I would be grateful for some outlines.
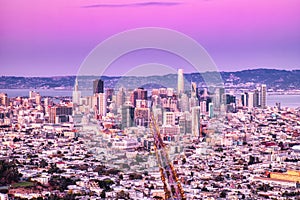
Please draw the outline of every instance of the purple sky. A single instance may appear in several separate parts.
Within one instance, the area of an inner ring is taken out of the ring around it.
[[[53,0],[49,1],[33,0],[1,0],[0,5],[0,63],[1,75],[34,76],[76,75],[80,65],[89,52],[98,44],[109,36],[129,29],[148,26],[162,27],[177,30],[195,39],[206,49],[221,71],[235,71],[244,69],[255,68],[300,69],[300,0],[190,0],[182,1],[178,0],[150,1],[141,0],[137,1],[127,0]],[[109,75],[118,75],[118,68],[122,66],[130,67],[131,60],[136,58],[136,52],[128,55],[127,59],[122,58],[125,64],[118,62],[109,70]],[[162,62],[166,63],[163,59],[170,59],[167,63],[177,68],[182,66],[176,66],[180,62],[175,58],[173,62],[171,57],[161,53]],[[155,52],[155,58],[159,57],[159,52]],[[149,58],[146,58],[145,63],[149,62]]]

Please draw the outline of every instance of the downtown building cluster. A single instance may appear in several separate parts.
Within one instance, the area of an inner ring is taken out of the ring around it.
[[[300,155],[299,150],[300,138],[299,109],[266,106],[267,90],[265,84],[252,91],[243,91],[236,95],[222,87],[216,87],[212,90],[205,87],[199,88],[196,82],[191,83],[189,89],[185,91],[183,70],[178,70],[178,88],[156,88],[149,90],[142,88],[129,89],[123,88],[112,89],[106,88],[102,80],[93,80],[92,96],[83,96],[76,80],[72,99],[43,97],[37,92],[30,92],[29,97],[8,98],[4,93],[0,95],[1,155],[2,166],[11,162],[21,176],[16,181],[2,180],[1,199],[9,197],[24,199],[42,198],[47,199],[58,197],[66,199],[164,199],[165,191],[157,165],[152,130],[149,124],[152,114],[157,121],[162,139],[166,145],[172,162],[176,170],[187,199],[262,199],[266,198],[287,199],[296,199],[299,194],[300,168],[299,169]]]

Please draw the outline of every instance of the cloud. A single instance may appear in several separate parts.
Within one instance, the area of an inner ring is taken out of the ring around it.
[[[96,8],[105,7],[113,8],[124,7],[139,7],[156,6],[174,6],[182,4],[183,3],[177,2],[140,2],[142,3],[137,3],[119,4],[100,4],[86,5],[81,7],[84,8]]]

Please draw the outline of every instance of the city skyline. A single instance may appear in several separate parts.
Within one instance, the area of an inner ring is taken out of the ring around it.
[[[179,31],[194,39],[204,47],[216,64],[219,71],[236,71],[255,68],[294,69],[299,69],[300,39],[299,35],[300,25],[300,16],[297,9],[300,3],[293,0],[288,1],[278,0],[271,3],[267,1],[261,2],[253,1],[247,5],[242,2],[233,0],[227,1],[180,1],[176,0],[163,2],[137,1],[129,1],[125,4],[118,1],[88,1],[84,2],[80,1],[53,1],[47,4],[33,0],[25,2],[19,1],[10,2],[4,0],[0,9],[0,23],[2,27],[0,31],[0,67],[3,75],[26,76],[53,76],[76,75],[80,65],[84,59],[94,47],[112,35],[134,28],[149,27],[160,27]],[[106,72],[108,76],[122,75],[135,66],[149,63],[154,57],[156,61],[160,61],[166,65],[174,67],[174,69],[183,68],[186,74],[191,72],[185,62],[170,53],[156,50],[144,50],[130,53],[111,65],[111,69]]]

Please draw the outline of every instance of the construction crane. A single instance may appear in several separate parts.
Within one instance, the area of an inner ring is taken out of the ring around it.
[[[184,193],[183,189],[179,180],[176,172],[171,161],[170,161],[168,153],[166,149],[166,147],[161,137],[158,125],[153,113],[151,113],[150,116],[150,127],[154,140],[154,148],[156,153],[156,157],[158,162],[159,169],[161,174],[161,178],[164,185],[165,199],[168,200],[177,200],[181,199],[184,200],[186,199]]]

